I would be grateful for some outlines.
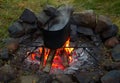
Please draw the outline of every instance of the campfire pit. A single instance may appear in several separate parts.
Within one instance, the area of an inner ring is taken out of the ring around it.
[[[103,16],[99,16],[97,20],[96,18],[96,14],[90,11],[87,11],[83,13],[75,13],[74,15],[72,8],[69,6],[61,6],[58,8],[50,7],[46,8],[43,12],[41,12],[40,16],[36,17],[34,13],[28,9],[26,9],[20,17],[18,21],[16,21],[13,25],[9,27],[9,32],[12,39],[13,40],[18,40],[11,43],[9,42],[7,47],[9,51],[9,52],[3,52],[2,55],[3,56],[7,55],[7,57],[9,57],[9,53],[15,58],[11,60],[10,64],[17,69],[26,72],[33,72],[39,74],[40,74],[40,83],[44,80],[48,80],[44,83],[47,83],[52,80],[56,81],[57,77],[57,81],[63,77],[63,81],[65,78],[67,73],[67,76],[68,74],[70,79],[76,83],[82,82],[84,83],[88,83],[93,82],[93,80],[98,83],[99,82],[101,77],[105,72],[103,65],[101,65],[106,58],[106,53],[104,49],[103,42],[106,46],[113,47],[119,43],[119,42],[116,36],[118,28],[115,24],[112,24],[110,20]],[[92,78],[94,78],[93,75],[98,78],[97,80]],[[27,13],[30,16],[26,17]],[[102,81],[106,80],[103,77]],[[109,34],[107,33],[105,32],[109,32]],[[6,56],[5,60],[7,60]],[[66,82],[64,83],[68,83],[70,82]],[[46,77],[44,77],[45,74]],[[56,75],[56,77],[53,76]],[[29,19],[34,19],[32,20]],[[43,74],[43,78],[42,77]],[[60,82],[61,83],[61,79]]]

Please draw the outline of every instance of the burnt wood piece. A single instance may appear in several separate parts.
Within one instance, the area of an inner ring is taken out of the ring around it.
[[[56,53],[56,50],[50,50],[50,52],[47,59],[46,64],[43,70],[44,72],[49,73],[51,68],[54,57]]]
[[[42,70],[44,66],[44,58],[45,54],[44,56],[45,48],[43,46],[42,50],[43,48],[42,53],[40,65],[40,70]]]

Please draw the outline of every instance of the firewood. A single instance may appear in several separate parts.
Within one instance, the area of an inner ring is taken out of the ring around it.
[[[41,59],[40,66],[40,70],[42,70],[44,66],[44,57],[45,55],[44,54],[45,50],[43,46],[43,49]]]
[[[47,59],[45,68],[43,70],[44,72],[49,73],[51,68],[52,64],[56,51],[57,50],[51,50],[49,54]]]

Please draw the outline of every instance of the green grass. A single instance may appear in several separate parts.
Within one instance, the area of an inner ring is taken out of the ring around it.
[[[118,25],[120,28],[120,0],[0,0],[0,47],[2,47],[4,45],[2,41],[1,43],[1,40],[6,38],[8,37],[8,33],[7,30],[10,25],[16,20],[17,20],[25,8],[29,8],[33,10],[33,11],[37,13],[41,11],[43,6],[44,7],[47,4],[51,4],[57,6],[64,4],[66,4],[73,5],[76,11],[81,11],[87,9],[93,9],[98,15],[100,14],[109,16],[112,19],[113,23],[114,23]]]

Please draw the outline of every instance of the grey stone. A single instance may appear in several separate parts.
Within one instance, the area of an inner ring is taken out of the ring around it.
[[[19,38],[25,35],[26,34],[32,34],[36,31],[38,30],[36,22],[35,24],[33,24],[23,23],[22,21],[22,23],[17,21],[13,23],[13,25],[8,28],[9,34],[11,37],[15,38]]]
[[[37,24],[34,24],[22,23],[22,26],[24,29],[25,34],[33,34],[36,30],[37,32]]]
[[[21,76],[21,77],[20,80],[21,78],[21,83],[36,83],[38,81],[39,77],[35,75],[29,75],[25,76]]]
[[[7,49],[12,53],[16,52],[16,50],[17,50],[19,46],[19,42],[18,39],[13,38],[9,38],[8,40],[7,38],[6,45]]]
[[[103,65],[106,71],[107,69],[107,71],[114,70],[120,70],[120,62],[114,62],[106,61],[108,62],[104,62]]]
[[[117,37],[112,37],[108,39],[104,42],[104,45],[108,48],[112,48],[115,47],[118,43],[119,45],[119,41]]]
[[[13,56],[10,54],[8,49],[4,48],[3,48],[0,54],[0,58],[3,60],[7,61],[11,59],[12,59]]]
[[[100,79],[101,72],[95,71],[97,72],[77,72],[76,71],[75,76],[79,83],[89,83],[94,82],[92,83],[96,82],[94,83],[98,82],[99,82],[99,77]]]
[[[55,76],[57,77],[56,78],[59,82],[64,83],[73,83],[73,82],[70,76],[63,74],[59,74]]]
[[[120,61],[120,44],[119,44],[113,48],[111,54],[112,52],[112,56],[113,60],[118,61]]]
[[[93,30],[87,27],[78,26],[80,27],[77,28],[77,32],[85,35],[94,36]]]
[[[61,83],[59,81],[55,80],[53,80],[52,83]]]
[[[20,37],[24,35],[24,29],[21,24],[21,23],[17,21],[13,23],[8,29],[9,34],[10,36],[15,38]]]
[[[94,34],[96,35],[91,36],[91,40],[93,41],[96,46],[99,46],[102,42],[101,38],[99,34]]]
[[[16,75],[14,69],[9,65],[4,65],[4,66],[0,68],[0,82],[8,83],[16,77]]]
[[[120,70],[113,70],[109,72],[104,75],[101,79],[102,83],[120,83]]]
[[[102,15],[99,15],[97,19],[96,28],[95,27],[95,32],[99,33],[103,31],[104,31],[109,28],[109,26],[113,25],[112,24],[111,20],[107,17]]]
[[[38,83],[52,83],[53,77],[52,79],[52,75],[47,74],[43,74],[43,76],[42,74],[37,82]]]
[[[83,11],[85,12],[79,13],[73,14],[73,15],[71,19],[71,23],[74,24],[81,26],[90,27],[88,28],[93,28],[94,29],[96,25],[96,14],[94,12],[90,12],[89,10],[87,11]]]
[[[26,45],[32,41],[31,36],[30,34],[26,35],[25,35],[19,38],[15,38],[18,39],[20,45],[21,44],[25,44]]]
[[[30,23],[35,23],[37,21],[37,17],[35,15],[31,10],[27,9],[25,9],[19,19],[23,21],[23,22]]]
[[[101,34],[102,41],[103,40],[105,40],[109,38],[117,35],[118,31],[118,26],[114,24],[110,26],[109,26],[107,30],[104,30]]]

